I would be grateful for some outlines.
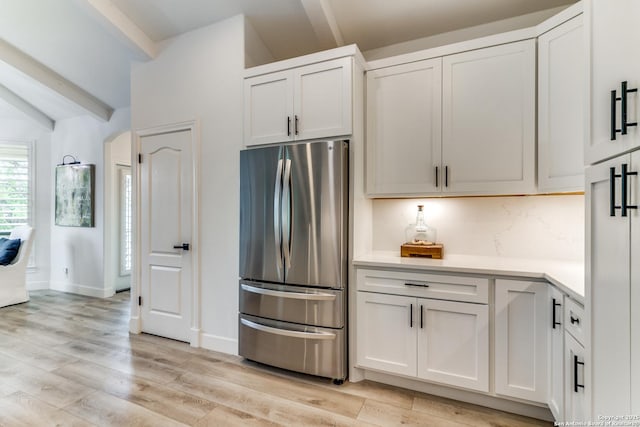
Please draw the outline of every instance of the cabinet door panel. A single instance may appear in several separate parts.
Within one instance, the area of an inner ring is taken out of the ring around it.
[[[297,122],[293,125],[296,131],[295,139],[299,140],[348,135],[352,133],[352,58],[348,57],[306,66],[294,70],[294,95],[294,109]]]
[[[517,281],[497,279],[495,289],[495,393],[543,403],[547,401],[547,330],[548,326],[547,283]]]
[[[590,103],[590,136],[587,141],[586,154],[587,163],[591,164],[629,150],[640,145],[640,127],[629,127],[627,135],[617,134],[615,142],[610,140],[611,120],[611,91],[616,89],[618,98],[621,92],[621,81],[628,81],[629,88],[640,88],[640,56],[629,53],[636,52],[640,41],[640,29],[638,25],[638,16],[640,16],[640,2],[634,0],[594,1],[585,2],[585,17],[590,28],[590,64],[591,68]],[[628,94],[628,122],[640,122],[640,92]],[[617,127],[620,128],[620,103],[617,102]]]
[[[630,289],[631,297],[630,303],[631,311],[631,379],[632,383],[631,398],[631,414],[640,414],[640,301],[640,261],[640,220],[640,213],[635,209],[631,214],[631,248],[630,259],[636,261],[631,263],[631,285]],[[639,176],[634,177],[630,177],[631,183],[630,201],[632,205],[640,205],[640,185]],[[632,160],[631,171],[640,171],[640,152],[637,151],[631,154]]]
[[[564,295],[555,287],[549,285],[550,295],[548,300],[549,312],[547,327],[549,331],[549,380],[548,405],[557,422],[564,421],[564,363],[565,359],[564,350],[564,318],[563,314],[564,310]]]
[[[488,305],[454,302],[426,299],[418,299],[417,323],[420,328],[418,334],[418,377],[424,379],[485,392],[489,392],[489,338]]]
[[[442,187],[442,179],[435,175],[441,173],[440,165],[441,161],[441,91],[442,85],[441,66],[442,58],[438,58],[371,71],[367,73],[367,192],[371,195],[418,195],[439,192]]]
[[[459,193],[506,194],[534,192],[535,186],[535,40],[528,40],[443,57],[443,166],[448,169],[445,191]]]
[[[617,174],[621,173],[621,164],[625,163],[629,164],[631,159],[628,154],[610,161],[588,168],[586,172],[586,221],[587,225],[586,242],[587,247],[586,262],[586,297],[587,305],[586,318],[590,322],[591,356],[588,371],[588,382],[593,385],[590,389],[593,415],[605,415],[628,414],[630,410],[630,315],[630,216],[622,217],[619,208],[614,216],[610,216],[610,168],[614,167]],[[620,178],[615,178],[615,205],[621,206]],[[635,177],[630,177],[630,182],[634,183]],[[638,213],[630,212],[634,217]]]
[[[245,145],[263,144],[293,140],[293,122],[288,122],[293,120],[293,84],[291,71],[286,71],[245,79],[244,87],[244,137]]]
[[[377,369],[392,373],[412,376],[416,375],[417,344],[416,343],[418,326],[415,322],[416,299],[411,297],[396,296],[363,292],[358,292],[357,313],[357,364],[361,367]],[[414,316],[411,318],[412,310]]]
[[[591,386],[586,383],[585,374],[587,366],[580,363],[585,363],[585,354],[583,346],[574,339],[570,334],[566,333],[565,354],[565,361],[566,365],[565,376],[565,400],[566,404],[565,413],[565,420],[569,422],[575,422],[586,421],[590,419],[588,415],[585,388]]]
[[[563,191],[584,191],[584,164],[583,157],[585,117],[585,77],[586,63],[584,59],[584,36],[581,14],[540,36],[538,40],[538,190],[542,192]]]

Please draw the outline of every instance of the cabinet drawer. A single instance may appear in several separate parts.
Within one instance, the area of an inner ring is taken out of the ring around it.
[[[488,304],[489,279],[477,277],[457,276],[417,272],[381,270],[357,269],[357,289],[363,291],[437,299]]]
[[[584,321],[584,310],[583,306],[568,298],[565,298],[565,318],[564,320],[565,328],[580,344],[584,345],[585,339],[585,334],[584,330],[585,326]]]

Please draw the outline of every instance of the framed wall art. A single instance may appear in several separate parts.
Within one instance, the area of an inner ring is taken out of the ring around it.
[[[63,164],[56,167],[55,188],[55,225],[61,226],[78,227],[94,227],[95,187],[95,165],[91,164]]]

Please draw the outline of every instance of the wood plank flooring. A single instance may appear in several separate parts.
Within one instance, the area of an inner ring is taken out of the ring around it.
[[[190,347],[186,344],[150,335],[132,335],[128,333],[129,309],[129,292],[121,293],[109,299],[98,299],[50,291],[31,292],[31,302],[0,309],[0,426],[236,426],[435,426],[449,427],[480,426],[509,427],[551,425],[545,422],[366,381],[335,386],[328,380],[288,372],[245,361],[238,357]]]

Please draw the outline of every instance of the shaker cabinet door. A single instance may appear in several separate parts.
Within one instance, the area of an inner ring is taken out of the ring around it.
[[[531,193],[535,191],[535,94],[536,82],[535,61],[535,40],[527,40],[443,57],[443,159],[445,192],[471,194],[516,194]]]
[[[580,15],[543,34],[538,39],[538,191],[545,192],[584,191],[584,163],[585,93],[586,62],[584,52],[584,42],[583,19]]]
[[[489,322],[487,305],[426,299],[418,299],[417,306],[416,321],[418,328],[418,377],[423,379],[485,392],[489,392]]]
[[[395,195],[422,195],[440,192],[443,185],[441,163],[441,99],[442,83],[441,68],[442,58],[428,60],[395,66],[371,71],[367,73],[367,193],[374,196]]]
[[[543,403],[547,402],[547,334],[548,328],[547,283],[496,279],[495,288],[495,390],[497,394]]]
[[[587,139],[587,145],[585,155],[588,164],[592,164],[640,146],[640,127],[627,127],[627,134],[616,133],[616,139],[611,141],[612,119],[612,102],[616,106],[615,128],[621,129],[622,100],[612,101],[611,91],[616,90],[616,97],[621,97],[622,82],[626,81],[629,89],[640,89],[640,56],[636,54],[640,40],[640,27],[637,20],[640,15],[640,3],[636,0],[617,0],[613,1],[589,1],[585,3],[585,18],[590,26],[590,102],[590,116],[587,121],[590,125],[590,135]],[[640,92],[627,93],[626,99],[628,115],[627,122],[631,123],[640,122]]]
[[[249,78],[244,80],[244,140],[246,146],[282,142],[293,140],[294,135],[293,92],[293,83],[291,71],[285,71]]]
[[[358,292],[357,305],[357,366],[365,368],[369,368],[403,375],[416,376],[417,370],[417,336],[418,326],[415,321],[416,303],[416,298],[363,292]]]
[[[294,131],[296,140],[304,140],[327,137],[351,135],[352,131],[352,58],[348,57],[306,66],[294,69]]]

